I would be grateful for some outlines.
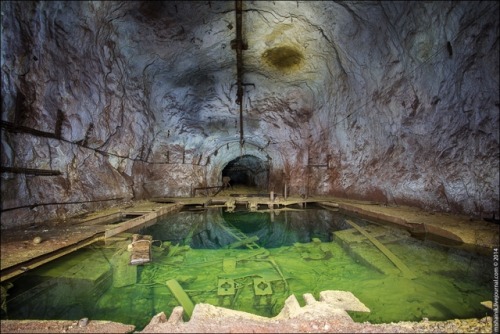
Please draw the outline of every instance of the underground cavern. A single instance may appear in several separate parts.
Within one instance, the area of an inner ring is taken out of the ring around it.
[[[498,332],[498,283],[499,213],[499,2],[385,1],[235,1],[1,1],[1,66],[1,332],[494,332]]]

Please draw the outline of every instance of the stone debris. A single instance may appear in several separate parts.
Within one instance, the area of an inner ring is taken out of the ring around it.
[[[155,325],[160,323],[164,323],[168,321],[167,317],[164,312],[160,312],[152,318],[149,324],[151,325]]]
[[[371,311],[350,292],[329,290],[320,292],[320,301],[315,300],[312,294],[304,294],[305,306],[301,307],[294,294],[288,297],[281,311],[277,316],[270,318],[202,303],[196,304],[190,321],[186,322],[182,321],[183,309],[180,305],[174,309],[168,321],[164,320],[162,313],[156,315],[141,333],[188,333],[192,332],[205,333],[243,333],[250,332],[271,333],[285,333],[296,332],[309,333],[313,332],[332,333],[358,333],[362,332],[381,333],[442,333],[491,332],[492,318],[488,317],[480,319],[457,319],[446,321],[430,321],[426,319],[419,322],[404,322],[385,324],[358,323],[353,321],[346,311],[369,312]]]
[[[320,301],[325,302],[331,305],[335,306],[339,308],[347,311],[370,312],[370,309],[368,308],[354,296],[351,292],[347,291],[335,291],[329,290],[320,292]]]
[[[87,318],[83,318],[79,320],[78,323],[78,327],[86,327],[88,324],[89,323],[89,319]]]
[[[172,312],[168,320],[168,323],[175,324],[182,323],[183,321],[183,314],[184,310],[182,306],[176,306],[172,311]]]
[[[203,303],[195,305],[191,315],[189,323],[199,321],[203,319],[215,319],[219,322],[233,322],[235,318],[239,321],[257,321],[261,323],[274,323],[285,320],[299,318],[310,320],[327,316],[349,322],[354,322],[346,311],[370,312],[370,310],[350,292],[344,291],[324,291],[320,293],[320,301],[316,301],[312,294],[304,294],[303,296],[307,306],[301,307],[294,294],[288,297],[281,311],[276,317],[270,318],[264,317],[241,311],[234,310]],[[181,323],[183,310],[182,306],[177,306],[172,313],[168,321],[170,323]],[[160,313],[153,318],[144,331],[160,322],[158,318],[162,316]]]

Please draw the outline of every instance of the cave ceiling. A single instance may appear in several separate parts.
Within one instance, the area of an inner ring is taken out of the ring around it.
[[[236,103],[236,54],[230,43],[236,38],[234,2],[178,2],[126,4],[130,7],[124,16],[134,24],[125,24],[117,29],[119,48],[123,52],[134,77],[142,78],[150,95],[150,107],[156,121],[170,131],[171,137],[189,131],[199,134],[198,140],[213,139],[221,143],[234,140],[238,136],[239,109]],[[313,111],[325,103],[324,81],[334,82],[346,76],[338,59],[332,61],[328,56],[332,51],[332,41],[325,35],[321,25],[330,22],[332,13],[324,10],[331,4],[318,2],[314,4],[291,2],[256,2],[243,3],[243,37],[248,47],[243,53],[243,69],[244,95],[243,101],[245,137],[263,146],[270,141],[285,140],[291,129],[300,130],[313,115]],[[296,138],[307,135],[301,132]]]

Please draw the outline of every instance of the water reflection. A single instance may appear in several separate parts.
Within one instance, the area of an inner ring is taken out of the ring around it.
[[[239,239],[247,237],[252,238],[258,237],[257,244],[262,247],[273,248],[292,245],[297,242],[302,243],[312,242],[313,237],[325,242],[330,241],[332,232],[348,228],[344,216],[327,210],[309,209],[290,209],[252,212],[244,211],[237,211],[229,212],[222,208],[207,208],[202,210],[186,210],[174,216],[170,216],[159,220],[155,225],[139,230],[140,234],[152,235],[155,240],[169,241],[175,244],[188,245],[194,249],[212,249],[225,248]]]

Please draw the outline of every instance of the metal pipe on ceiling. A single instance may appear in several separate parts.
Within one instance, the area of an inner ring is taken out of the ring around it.
[[[242,51],[247,49],[248,47],[243,40],[242,23],[242,0],[235,0],[236,27],[236,38],[231,43],[232,48],[236,50],[237,72],[237,97],[236,102],[239,106],[240,120],[240,145],[243,145],[244,142],[243,121],[243,58]]]

